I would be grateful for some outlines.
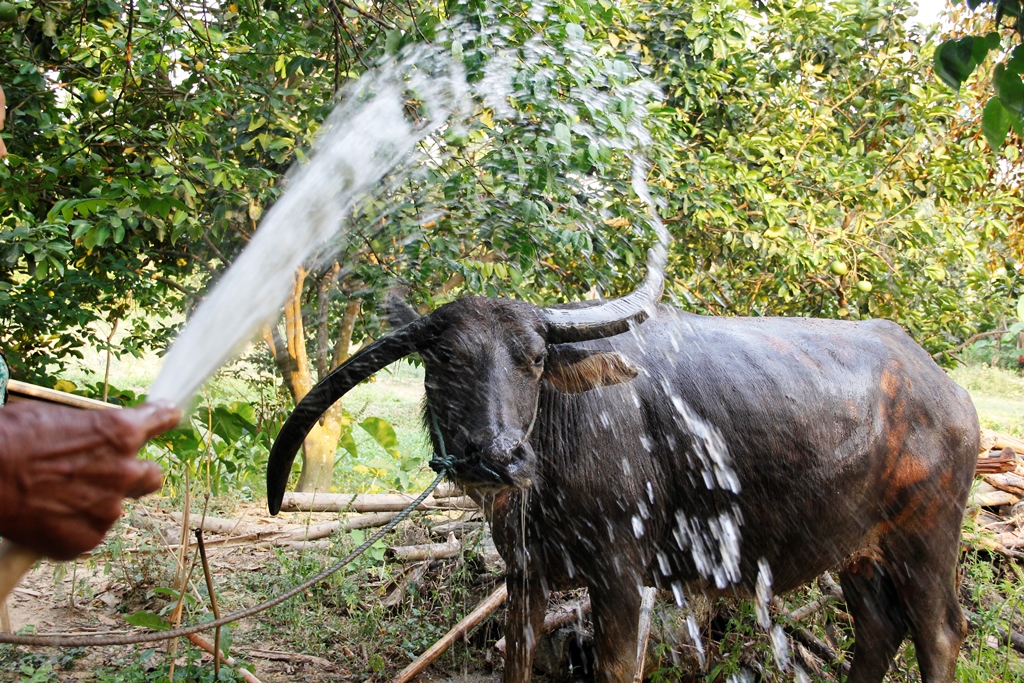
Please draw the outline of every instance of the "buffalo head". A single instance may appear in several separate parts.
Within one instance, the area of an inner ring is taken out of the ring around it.
[[[290,415],[271,451],[268,467],[268,502],[272,515],[279,511],[293,460],[309,429],[329,407],[353,387],[387,365],[413,353],[419,353],[425,365],[425,419],[436,453],[450,456],[453,474],[461,483],[487,487],[527,487],[532,481],[535,457],[528,438],[535,419],[542,382],[561,392],[575,393],[630,380],[639,372],[623,356],[613,351],[586,350],[573,343],[619,334],[647,318],[662,295],[663,279],[660,267],[653,267],[639,289],[620,299],[546,308],[511,300],[470,297],[452,302],[422,317],[398,298],[389,299],[388,318],[398,329],[358,352],[313,388]],[[653,254],[648,262],[658,263]]]

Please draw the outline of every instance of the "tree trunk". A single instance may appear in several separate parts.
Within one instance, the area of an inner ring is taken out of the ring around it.
[[[325,415],[322,419],[313,426],[303,443],[303,453],[302,470],[295,490],[302,492],[329,492],[331,488],[335,455],[337,450],[342,428],[342,408],[339,400]]]
[[[313,387],[313,378],[305,344],[305,325],[302,315],[303,290],[308,270],[298,269],[289,301],[285,305],[285,333],[283,338],[279,330],[269,327],[264,330],[264,338],[284,378],[285,384],[297,404]],[[339,400],[313,427],[304,441],[301,473],[296,490],[303,492],[330,492],[334,461],[343,426],[343,411]],[[360,301],[349,301],[334,347],[325,343],[328,299],[326,291],[336,276],[336,269],[324,279],[330,283],[321,286],[318,298],[318,336],[315,361],[321,381],[326,374],[324,369],[331,370],[348,357],[355,320],[359,313]]]

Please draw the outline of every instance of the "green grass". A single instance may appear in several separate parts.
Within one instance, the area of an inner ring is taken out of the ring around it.
[[[980,364],[954,368],[949,374],[959,384],[968,390],[977,409],[982,426],[1016,436],[1024,436],[1024,377],[1018,373],[1003,369]]]

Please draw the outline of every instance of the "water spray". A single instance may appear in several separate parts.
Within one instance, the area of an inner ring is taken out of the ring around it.
[[[463,103],[467,88],[462,68],[443,53],[430,47],[418,46],[398,59],[364,75],[350,87],[321,128],[308,161],[295,167],[286,180],[286,189],[261,222],[249,245],[205,298],[169,350],[148,395],[148,401],[167,401],[186,410],[200,384],[242,348],[263,325],[276,319],[290,291],[295,271],[337,234],[355,202],[372,191],[388,173],[413,152],[419,142],[439,128]],[[0,544],[0,605],[27,571],[42,557],[7,540]],[[415,118],[410,117],[406,105],[410,98],[419,101]]]

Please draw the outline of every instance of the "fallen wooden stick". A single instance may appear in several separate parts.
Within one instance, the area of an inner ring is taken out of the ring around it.
[[[441,483],[438,487],[436,487],[432,495],[437,499],[457,497],[466,495],[461,486],[459,486],[449,481]]]
[[[981,476],[987,474],[991,474],[1009,472],[1014,472],[1017,465],[1017,456],[1015,451],[1011,448],[1005,448],[999,451],[995,455],[991,455],[992,451],[980,454],[976,464],[975,472],[975,476]]]
[[[254,674],[243,667],[239,667],[235,659],[222,653],[220,655],[222,661],[228,666],[235,668],[238,674],[248,683],[263,683]],[[198,634],[191,634],[186,637],[193,643],[216,658],[218,655],[213,644]]]
[[[826,594],[817,599],[805,604],[788,613],[785,618],[794,623],[802,620],[816,613],[828,604],[838,599],[834,594]]]
[[[383,526],[394,519],[398,512],[379,512],[352,517],[344,520],[338,520],[309,526],[292,532],[286,537],[290,540],[305,540],[310,541],[324,538],[338,532]]]
[[[1019,453],[1024,453],[1024,441],[1013,437],[1002,434],[986,429],[981,429],[981,443],[985,451],[991,449],[1000,450],[1006,448],[1010,448]]]
[[[295,540],[277,540],[270,542],[257,543],[254,547],[264,549],[268,549],[274,547],[289,550],[326,550],[330,548],[331,542],[325,539],[311,541]]]
[[[475,530],[481,527],[484,522],[483,514],[477,510],[473,510],[464,513],[461,518],[439,523],[431,527],[430,531],[432,535],[437,535],[447,537],[451,532],[460,533],[467,529]]]
[[[963,533],[961,537],[963,542],[968,543],[972,543],[976,546],[995,551],[1007,557],[1014,558],[1024,558],[1024,552],[1017,551],[1006,547],[997,541],[982,534],[971,534]]]
[[[387,557],[403,562],[413,562],[451,558],[457,556],[461,549],[462,545],[454,536],[454,534],[450,534],[447,541],[443,543],[424,544],[418,545],[389,547],[386,551]]]
[[[491,594],[477,605],[472,612],[455,625],[452,629],[402,671],[393,679],[393,683],[406,683],[417,676],[439,657],[458,639],[475,627],[497,609],[505,600],[507,596],[507,588],[503,581]]]
[[[190,523],[196,528],[200,528],[205,532],[221,534],[230,534],[234,532],[241,523],[241,520],[220,518],[208,516],[203,518],[201,513],[198,514],[194,511],[189,514]],[[179,512],[173,512],[169,515],[176,523],[181,524],[184,517],[183,513]]]
[[[415,496],[403,494],[337,494],[288,492],[284,495],[281,511],[314,512],[375,512],[400,511],[406,508],[413,500]],[[474,509],[478,506],[470,497],[462,496],[440,499],[430,495],[415,509],[419,510],[440,509]]]
[[[400,604],[410,586],[418,585],[428,570],[431,563],[426,561],[403,568],[403,575],[393,581],[393,588],[387,592],[379,603],[385,607],[391,608]]]
[[[589,594],[579,599],[562,604],[546,614],[541,629],[541,635],[551,632],[573,621],[581,619],[583,614],[589,611],[591,606]],[[494,644],[495,650],[504,655],[507,641],[503,637]]]
[[[972,492],[968,500],[968,508],[981,507],[999,507],[1003,505],[1013,505],[1019,501],[1021,497],[1012,493],[998,489],[987,482],[983,481],[977,485]]]
[[[1019,497],[1024,495],[1024,477],[1014,472],[1005,472],[993,473],[983,475],[984,481],[997,489],[1013,494]]]
[[[783,629],[793,638],[801,643],[813,654],[827,663],[837,665],[843,670],[844,674],[848,675],[850,671],[850,662],[844,660],[826,643],[818,638],[809,631],[790,624],[783,624]]]
[[[261,548],[280,547],[295,547],[299,543],[310,542],[325,538],[337,532],[383,526],[392,520],[399,513],[386,512],[354,516],[344,520],[339,520],[307,526],[291,526],[283,528],[271,528],[259,531],[213,539],[204,541],[207,547],[217,547],[226,548],[243,546]],[[178,545],[169,545],[170,549],[177,549]],[[326,547],[326,543],[321,545],[312,547]]]
[[[311,655],[272,650],[258,649],[251,649],[246,652],[250,657],[270,660],[274,661],[307,662],[315,665],[323,669],[334,669],[334,664],[326,659]]]

